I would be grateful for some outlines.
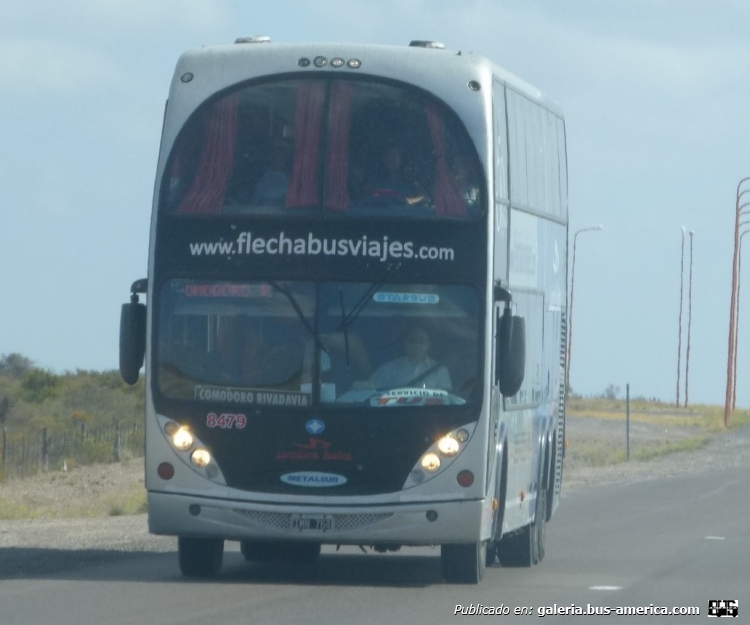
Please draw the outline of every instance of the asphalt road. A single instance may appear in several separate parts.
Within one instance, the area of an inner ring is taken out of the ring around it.
[[[0,625],[51,624],[55,625],[321,623],[440,624],[467,618],[455,614],[457,606],[507,607],[510,614],[480,616],[480,621],[527,621],[540,618],[540,610],[558,610],[543,617],[548,623],[601,622],[603,617],[560,614],[560,610],[630,607],[654,608],[699,607],[700,616],[678,616],[673,622],[705,622],[709,599],[739,599],[740,623],[750,612],[750,476],[743,468],[596,487],[567,493],[547,532],[547,557],[541,565],[525,569],[492,567],[479,586],[447,585],[441,581],[438,549],[408,549],[392,555],[363,554],[356,548],[343,548],[338,553],[326,547],[318,563],[306,565],[245,563],[235,543],[228,543],[223,572],[213,581],[187,581],[180,576],[175,553],[116,554],[107,563],[52,574],[0,580]],[[606,622],[655,622],[669,617],[646,614],[642,616],[608,616]],[[531,611],[528,616],[514,616],[515,609]],[[51,550],[49,557],[62,556]]]

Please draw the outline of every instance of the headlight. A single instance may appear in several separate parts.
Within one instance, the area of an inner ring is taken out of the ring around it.
[[[202,468],[206,467],[211,461],[211,455],[207,450],[203,449],[196,449],[191,455],[191,460],[197,467]]]
[[[217,460],[209,450],[207,446],[193,430],[190,424],[181,424],[176,420],[157,413],[156,417],[159,427],[163,433],[171,451],[157,469],[157,473],[161,479],[169,480],[179,473],[182,477],[186,476],[179,467],[180,464],[188,468],[193,472],[218,484],[226,485],[226,481]],[[178,467],[173,464],[176,457],[179,461]]]
[[[458,442],[462,444],[466,442],[469,438],[469,432],[465,428],[461,428],[455,432],[455,438]]]
[[[440,453],[447,457],[451,457],[455,456],[458,452],[460,448],[459,442],[451,436],[445,436],[437,441],[437,446]]]
[[[436,454],[431,452],[424,455],[421,460],[421,465],[423,469],[429,472],[433,472],[437,471],[440,467],[441,463],[439,456]]]
[[[448,469],[458,459],[471,438],[476,427],[476,422],[467,424],[445,433],[436,440],[426,449],[413,467],[402,488],[409,489],[429,481]]]
[[[194,440],[192,434],[188,430],[181,426],[174,434],[172,438],[172,443],[176,449],[181,451],[185,451],[189,449],[192,445]]]

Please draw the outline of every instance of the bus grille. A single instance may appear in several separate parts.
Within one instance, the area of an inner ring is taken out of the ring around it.
[[[287,513],[264,512],[243,510],[236,510],[234,511],[253,523],[278,530],[298,533],[299,529],[292,529],[292,515]],[[333,522],[332,527],[332,531],[345,531],[357,529],[383,520],[391,516],[391,513],[380,513],[378,514],[336,514],[332,515]]]

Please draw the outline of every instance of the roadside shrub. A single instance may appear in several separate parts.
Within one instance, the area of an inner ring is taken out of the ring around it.
[[[114,461],[114,452],[112,443],[105,440],[96,440],[89,438],[82,442],[74,454],[76,459],[80,465],[88,465],[98,463],[109,463]]]
[[[18,353],[0,355],[0,373],[8,375],[15,378],[22,378],[33,369],[33,361]]]
[[[50,397],[54,397],[58,394],[59,378],[53,373],[39,369],[33,369],[25,375],[21,384],[22,394],[23,399],[32,403],[40,403]]]

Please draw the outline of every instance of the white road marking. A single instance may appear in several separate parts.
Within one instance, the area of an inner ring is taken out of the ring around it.
[[[603,590],[607,591],[618,590],[622,589],[622,587],[616,586],[593,586],[588,588],[590,589],[588,590]]]

